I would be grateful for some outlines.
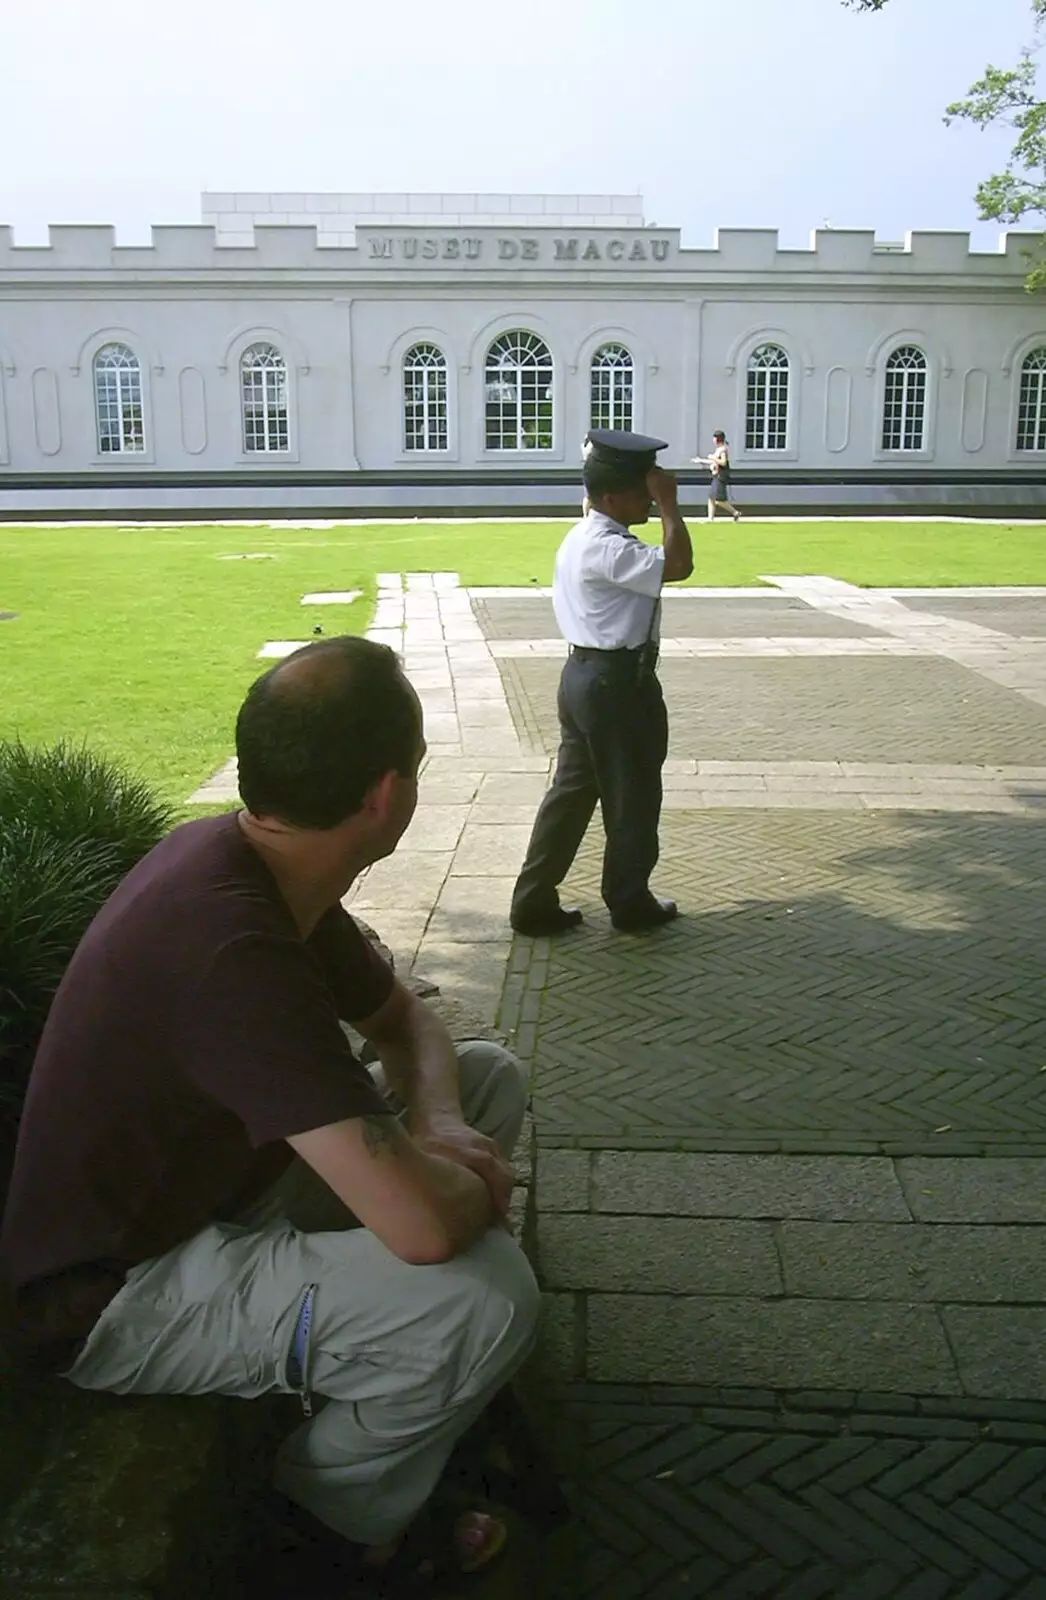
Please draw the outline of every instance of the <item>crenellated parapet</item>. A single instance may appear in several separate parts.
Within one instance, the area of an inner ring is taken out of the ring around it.
[[[887,279],[930,276],[1019,282],[1027,270],[1027,252],[1041,237],[1031,232],[1003,232],[996,251],[972,250],[968,232],[914,231],[898,244],[878,240],[872,230],[822,228],[815,231],[807,248],[783,248],[775,229],[719,229],[710,246],[683,246],[678,230],[651,226],[557,227],[470,226],[466,220],[452,226],[356,225],[353,244],[321,241],[316,226],[256,225],[233,244],[208,225],[154,226],[149,245],[120,243],[112,226],[64,225],[51,226],[47,245],[18,244],[10,228],[0,228],[0,272],[48,281],[68,276],[172,276],[203,274],[335,274],[367,279],[421,275],[440,277],[531,275],[553,278],[635,276],[672,280],[745,275],[788,278],[808,274]]]

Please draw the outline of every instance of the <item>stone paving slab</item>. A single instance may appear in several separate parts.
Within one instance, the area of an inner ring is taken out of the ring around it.
[[[669,710],[671,756],[678,758],[775,761],[794,760],[1012,765],[1039,765],[1046,747],[1046,710],[953,662],[932,658],[892,659],[838,657],[828,662],[799,657],[782,660],[731,658],[690,661],[664,660],[659,670]],[[555,708],[559,663],[536,659],[502,660],[499,665],[522,745],[553,755],[559,742]]]
[[[728,1219],[710,1221],[679,1217],[660,1217],[655,1227],[645,1216],[601,1217],[550,1214],[539,1219],[538,1246],[542,1283],[552,1290],[595,1291],[771,1297],[784,1293],[784,1283],[773,1228],[767,1223]]]
[[[600,1292],[587,1295],[585,1375],[595,1382],[700,1382],[726,1386],[856,1388],[947,1395],[962,1394],[960,1375],[936,1308],[895,1303],[884,1304],[645,1294],[627,1295]],[[1013,1313],[1007,1308],[987,1314],[1005,1318]]]
[[[1034,1306],[977,1307],[952,1305],[941,1308],[944,1325],[967,1392],[988,1398],[1046,1397],[1046,1305]]]
[[[1040,1306],[1046,1297],[1046,1238],[1041,1228],[1022,1226],[983,1226],[784,1221],[774,1231],[781,1258],[785,1293],[796,1297],[914,1302],[957,1303],[1029,1302]]]
[[[881,1401],[875,1395],[717,1391],[710,1387],[576,1385],[557,1389],[557,1452],[578,1520],[550,1549],[543,1589],[553,1600],[649,1600],[703,1596],[724,1600],[1004,1600],[1042,1596],[1046,1557],[1043,1481],[1046,1474],[1046,1407],[942,1401],[900,1394]]]
[[[376,863],[356,882],[346,901],[353,911],[429,911],[439,896],[453,858],[450,851],[424,850],[402,851]]]
[[[466,804],[442,804],[437,801],[419,809],[402,838],[400,848],[409,851],[453,851],[457,848],[470,813],[470,806]]]
[[[1042,959],[1046,926],[1046,831],[1033,817],[728,812],[665,813],[657,885],[678,896],[681,921],[640,940],[614,934],[599,903],[599,840],[592,831],[564,892],[586,908],[586,926],[550,946],[548,977],[528,977],[526,991],[540,1009],[531,1048],[543,1142],[629,1147],[849,1151],[910,1155],[1037,1153],[1046,1150],[1046,1045]]]
[[[973,1163],[965,1159],[913,1158],[897,1161],[896,1171],[912,1215],[921,1221],[953,1223],[966,1222],[983,1224],[1004,1222],[1046,1224],[1046,1192],[1041,1161],[1035,1157],[1005,1159],[985,1157]],[[1039,1066],[1039,1076],[1046,1076],[1046,1067]]]
[[[417,943],[416,969],[438,986],[441,993],[452,997],[489,1025],[495,1024],[509,948],[509,939],[465,943],[444,937],[445,925],[443,921],[434,919]]]
[[[892,1162],[885,1158],[709,1153],[652,1153],[624,1150],[594,1150],[591,1155],[590,1204],[594,1212],[703,1217],[764,1218],[792,1217],[909,1222],[910,1212]],[[539,1157],[539,1165],[553,1155],[551,1151]]]
[[[431,937],[440,941],[470,945],[485,943],[506,943],[509,934],[508,911],[515,878],[514,874],[500,877],[450,875],[442,887],[429,924]]]

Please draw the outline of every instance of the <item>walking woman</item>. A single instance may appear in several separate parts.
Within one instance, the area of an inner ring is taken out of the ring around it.
[[[731,472],[729,448],[724,431],[716,430],[713,435],[714,446],[711,456],[694,458],[695,461],[709,466],[712,474],[709,489],[707,517],[709,521],[714,520],[720,507],[728,512],[736,523],[740,520],[741,514],[731,501]]]

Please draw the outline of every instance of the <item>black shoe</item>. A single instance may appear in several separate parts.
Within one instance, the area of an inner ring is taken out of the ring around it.
[[[579,925],[583,922],[583,915],[579,907],[566,907],[558,905],[544,912],[536,913],[522,913],[517,916],[510,916],[511,927],[518,933],[528,937],[538,938],[555,936]]]
[[[679,909],[674,901],[657,897],[651,894],[646,899],[627,906],[611,914],[612,925],[617,931],[635,932],[661,926],[677,918]]]

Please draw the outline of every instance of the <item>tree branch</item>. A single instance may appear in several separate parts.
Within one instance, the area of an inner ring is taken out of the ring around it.
[[[1006,169],[980,182],[975,196],[980,218],[1012,224],[1027,218],[1046,217],[1046,102],[1038,98],[1036,44],[1025,49],[1016,68],[1004,69],[989,65],[981,79],[973,84],[965,97],[950,104],[943,115],[946,124],[964,120],[983,130],[1001,124],[1014,130],[1016,137]],[[1046,233],[1035,247],[1025,252],[1030,267],[1026,283],[1029,290],[1046,289]],[[890,0],[841,0],[848,8],[863,12],[881,11]],[[1029,0],[1036,37],[1046,23],[1046,0]]]

